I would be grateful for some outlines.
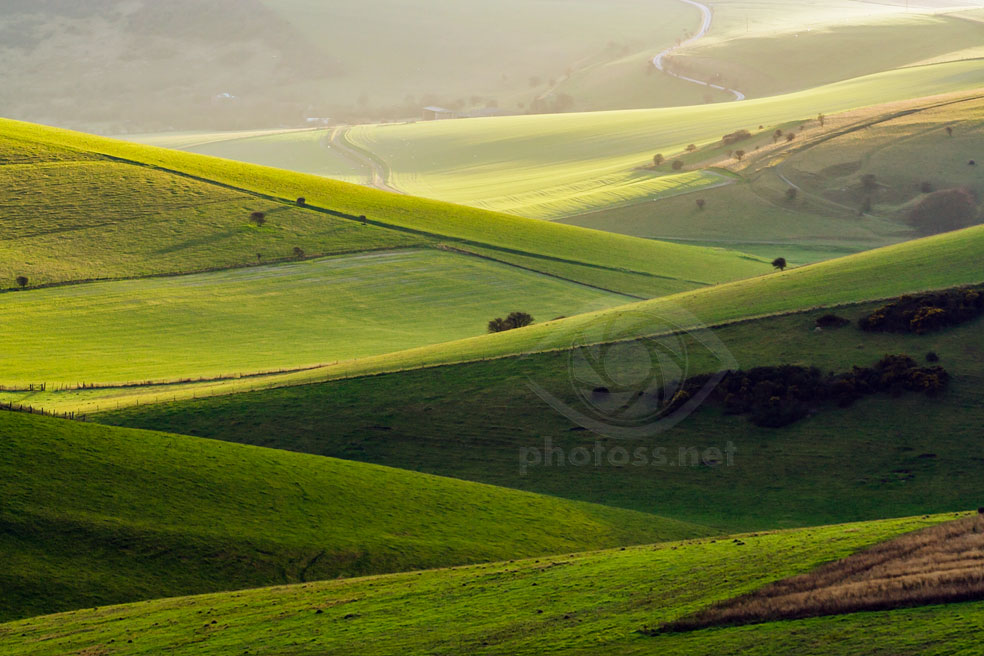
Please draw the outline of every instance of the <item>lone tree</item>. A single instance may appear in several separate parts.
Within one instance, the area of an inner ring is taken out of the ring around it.
[[[878,189],[879,184],[877,180],[877,175],[870,173],[862,175],[860,179],[862,188],[868,192],[872,192]]]
[[[664,155],[658,153],[654,155],[653,160],[654,166],[658,167],[662,165],[665,161]]]
[[[698,198],[700,199],[696,199],[696,204],[699,210],[703,210],[704,209],[706,204],[706,200],[702,198]]]
[[[777,143],[779,139],[783,136],[783,130],[781,129],[776,129],[773,134],[773,143]]]
[[[488,332],[493,333],[502,332],[524,327],[533,323],[534,319],[530,314],[523,312],[512,312],[504,319],[500,318],[496,318],[488,322]]]
[[[951,126],[947,126],[945,129],[948,136],[952,137],[953,133],[953,127]]]
[[[818,123],[822,129],[825,125],[826,116],[823,113],[819,113],[817,119]]]
[[[787,143],[794,141],[796,137],[795,133],[789,133],[786,135],[786,139]]]
[[[23,288],[27,286],[29,282],[28,278],[22,275],[16,277],[16,282],[19,287]]]
[[[295,246],[293,249],[293,254],[295,258],[300,259],[304,258],[305,254],[305,252],[299,247]]]
[[[362,225],[366,225],[367,223],[367,217],[364,215],[360,215],[359,219]]]
[[[682,170],[685,164],[683,160],[675,160],[672,164],[672,168],[675,172],[676,171]]]
[[[740,162],[742,161],[746,154],[746,150],[739,149],[734,152],[734,155],[737,161]]]
[[[798,193],[798,189],[795,187],[788,187],[785,193],[786,199],[791,202],[796,200]]]
[[[261,261],[262,257],[262,254],[260,253],[256,253],[256,257],[258,262]]]
[[[306,205],[306,198],[304,197],[299,197],[295,200],[297,205],[302,207]]]
[[[250,221],[257,226],[263,226],[266,222],[266,214],[260,211],[256,211],[251,213],[250,217]]]
[[[695,152],[697,150],[697,146],[694,144],[690,144],[686,147],[686,151],[689,153]]]
[[[785,258],[779,257],[772,261],[772,266],[780,271],[784,271],[788,264]]]

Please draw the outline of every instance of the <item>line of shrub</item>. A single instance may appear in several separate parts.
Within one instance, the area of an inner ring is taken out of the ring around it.
[[[942,292],[919,295],[903,296],[863,317],[859,321],[859,327],[863,330],[871,332],[886,332],[922,334],[957,325],[974,319],[984,314],[984,293],[979,289],[955,289]]]
[[[792,365],[758,367],[748,370],[727,372],[707,399],[712,402],[721,403],[726,414],[745,415],[757,426],[777,428],[791,424],[817,411],[823,405],[832,403],[845,408],[864,396],[879,393],[890,393],[894,398],[907,391],[918,392],[933,396],[943,391],[949,382],[949,375],[941,366],[921,367],[909,355],[886,355],[872,367],[854,367],[850,372],[826,373],[817,368]],[[700,392],[711,379],[710,373],[688,379],[671,402],[669,411],[680,407]]]

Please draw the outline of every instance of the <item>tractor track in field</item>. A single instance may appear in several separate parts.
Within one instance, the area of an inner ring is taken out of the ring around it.
[[[368,186],[392,193],[403,194],[405,193],[389,183],[390,173],[386,165],[367,152],[354,146],[347,140],[346,135],[349,129],[348,127],[337,127],[332,129],[327,139],[330,148],[335,149],[352,162],[368,170]]]

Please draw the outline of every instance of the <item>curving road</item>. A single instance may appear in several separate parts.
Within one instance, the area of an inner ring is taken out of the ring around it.
[[[674,73],[665,69],[663,62],[664,58],[675,51],[685,46],[693,43],[704,37],[709,30],[712,22],[712,12],[709,7],[695,0],[679,0],[700,9],[702,17],[702,25],[695,35],[657,54],[652,60],[653,65],[660,71],[672,76],[692,83],[733,94],[737,101],[745,100],[746,96],[742,92],[722,86]]]

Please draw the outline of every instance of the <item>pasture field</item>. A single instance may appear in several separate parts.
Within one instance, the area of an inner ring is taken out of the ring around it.
[[[984,64],[971,60],[893,70],[789,94],[741,102],[679,108],[512,117],[391,125],[356,126],[347,131],[347,139],[385,160],[392,174],[390,183],[409,194],[538,218],[554,219],[619,204],[656,198],[696,187],[692,172],[643,170],[658,151],[671,158],[691,143],[702,146],[717,142],[722,135],[744,128],[757,133],[760,124],[770,132],[775,125],[814,118],[820,111],[829,114],[900,100],[977,88],[984,84]]]
[[[428,249],[355,255],[183,276],[93,283],[0,294],[0,312],[5,316],[0,336],[6,346],[0,365],[5,385],[134,382],[222,376],[309,366],[392,352],[484,334],[489,320],[522,309],[543,321],[561,315],[622,305],[635,299],[474,257]]]
[[[257,378],[197,384],[87,390],[15,392],[0,392],[0,400],[58,411],[94,412],[169,398],[173,400],[398,371],[570,348],[574,344],[592,344],[613,341],[608,330],[613,321],[626,326],[616,339],[629,339],[671,331],[690,330],[751,318],[797,311],[812,307],[836,305],[984,281],[979,263],[984,241],[984,227],[978,226],[786,271],[613,308],[540,323],[522,329],[358,359],[308,371]]]
[[[984,420],[984,348],[979,337],[983,320],[927,336],[865,333],[854,326],[815,332],[815,319],[829,311],[853,321],[882,304],[875,303],[775,316],[657,340],[534,355],[133,408],[96,415],[94,421],[180,433],[395,466],[654,513],[734,531],[853,521],[977,506],[981,493],[978,452],[979,428]],[[894,399],[886,395],[866,397],[845,410],[831,404],[809,417],[779,429],[759,427],[744,417],[725,414],[720,404],[708,404],[677,425],[655,435],[598,436],[546,403],[543,389],[569,409],[613,429],[634,424],[615,419],[621,412],[595,399],[591,389],[608,381],[662,380],[713,372],[731,366],[742,369],[789,364],[816,366],[827,372],[847,372],[855,366],[870,366],[886,354],[907,353],[919,362],[932,350],[952,377],[946,393],[936,399],[910,393]],[[734,444],[733,465],[706,466],[688,450],[723,449]],[[607,378],[589,384],[576,375],[585,359],[595,359]],[[601,446],[601,460],[576,467],[563,456],[583,447],[593,454]],[[627,464],[606,458],[615,449],[625,449],[634,458]],[[556,454],[547,459],[548,446],[563,449],[559,465]],[[662,462],[649,453],[655,446],[665,449]],[[684,354],[653,361],[651,353]],[[646,450],[646,460],[634,460],[638,448]]]
[[[348,650],[356,639],[365,654],[411,653],[538,654],[562,647],[570,653],[614,654],[777,653],[830,654],[831,645],[849,641],[870,653],[923,654],[927,644],[945,644],[951,653],[971,653],[977,647],[974,632],[984,610],[980,602],[885,613],[872,613],[653,637],[642,634],[641,630],[783,577],[808,571],[823,563],[908,532],[954,518],[951,514],[742,536],[741,540],[705,539],[583,554],[574,553],[500,563],[172,599],[83,610],[0,625],[0,649],[12,656],[96,652],[111,654],[226,654],[246,650],[251,654],[322,654]]]
[[[83,240],[77,233],[56,248],[12,235],[1,247],[12,250],[10,261],[34,262],[34,257],[16,256],[17,249],[50,258],[33,268],[22,265],[14,274],[44,282],[46,267],[55,268],[71,245],[99,244],[99,251],[82,261],[102,262],[113,278],[112,264],[129,252],[131,241],[145,246],[129,262],[130,273],[140,261],[156,272],[184,271],[193,261],[193,269],[246,265],[260,253],[268,260],[290,256],[295,245],[312,255],[441,242],[466,251],[471,245],[538,259],[537,270],[550,273],[556,265],[579,282],[597,285],[596,276],[608,284],[624,273],[629,293],[648,296],[679,290],[681,280],[692,287],[745,277],[767,270],[767,264],[757,258],[726,250],[680,246],[554,224],[377,191],[320,177],[152,147],[24,123],[0,120],[5,135],[22,142],[42,144],[47,148],[68,149],[140,165],[118,171],[142,177],[164,175],[160,185],[195,186],[190,190],[199,194],[236,192],[252,211],[267,211],[268,221],[262,230],[255,230],[237,207],[225,213],[225,221],[196,221],[185,229],[175,222],[159,221],[147,231],[105,228]],[[73,205],[100,207],[85,185],[52,186],[51,193],[64,193],[65,197],[51,199],[64,210],[52,214],[53,231],[73,226],[80,213]],[[139,185],[127,184],[122,188],[111,187],[106,193],[121,207],[107,210],[112,215],[127,216],[126,201],[139,193]],[[15,198],[13,216],[32,215],[30,186]],[[298,208],[294,202],[299,196],[307,199],[307,208]],[[43,174],[34,166],[21,175],[36,176]],[[205,210],[188,205],[194,219]],[[91,267],[69,280],[90,277]],[[153,203],[153,195],[140,203]],[[71,219],[60,224],[58,216]],[[177,173],[180,181],[167,176]],[[640,286],[639,277],[649,280]]]
[[[160,597],[442,566],[708,535],[708,529],[654,516],[364,464],[186,437],[110,428],[5,412],[0,414],[4,445],[0,458],[0,527],[4,566],[0,576],[0,617],[4,620],[63,610]]]

